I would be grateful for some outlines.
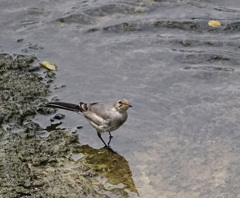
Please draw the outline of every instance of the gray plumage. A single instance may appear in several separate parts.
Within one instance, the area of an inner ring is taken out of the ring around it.
[[[131,107],[130,103],[125,99],[121,99],[116,101],[116,102],[112,104],[100,103],[86,103],[80,102],[79,105],[62,102],[51,102],[46,105],[47,107],[58,108],[67,110],[74,111],[83,115],[89,122],[97,131],[98,136],[106,146],[109,146],[110,143],[112,138],[111,132],[117,129],[126,121],[128,116],[127,111],[129,107]],[[108,145],[105,142],[102,138],[100,134],[104,132],[109,132],[109,140]]]

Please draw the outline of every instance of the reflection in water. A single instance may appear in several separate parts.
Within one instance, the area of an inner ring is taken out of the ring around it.
[[[124,197],[128,197],[131,191],[137,195],[139,195],[132,178],[132,173],[129,166],[128,162],[125,158],[114,151],[110,149],[104,148],[99,149],[95,149],[87,145],[84,145],[77,148],[77,152],[83,153],[84,157],[80,159],[89,167],[98,173],[100,177],[95,177],[93,183],[96,185],[97,189],[102,189],[106,191],[116,192],[116,194],[120,194]]]

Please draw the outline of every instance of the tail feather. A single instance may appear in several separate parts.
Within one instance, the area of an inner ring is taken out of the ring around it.
[[[82,110],[80,106],[75,104],[68,103],[62,102],[51,102],[45,105],[47,106],[45,107],[58,108],[66,110],[78,112],[82,112]]]

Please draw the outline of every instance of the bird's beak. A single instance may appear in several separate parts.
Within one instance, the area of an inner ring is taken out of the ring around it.
[[[125,107],[129,107],[128,108],[133,106],[129,104],[125,104]]]

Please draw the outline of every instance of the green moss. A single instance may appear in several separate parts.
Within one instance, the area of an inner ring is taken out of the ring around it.
[[[117,187],[116,188],[112,187],[113,188],[109,191],[116,191],[116,189],[124,196],[128,196],[128,195],[125,190],[128,190],[137,194],[138,194],[137,190],[134,184],[131,171],[127,161],[124,157],[113,151],[106,148],[98,149],[94,149],[88,146],[89,145],[85,145],[77,148],[77,152],[80,152],[84,154],[85,158],[84,164],[91,169],[95,171],[101,176],[104,178],[107,178],[107,181],[109,184],[116,185],[122,184],[124,187],[121,188]],[[105,191],[110,189],[107,189],[104,187]]]

